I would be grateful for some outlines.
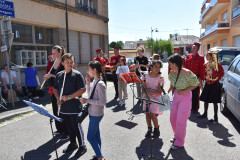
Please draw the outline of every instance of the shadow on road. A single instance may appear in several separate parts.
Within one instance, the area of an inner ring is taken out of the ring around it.
[[[210,129],[213,133],[213,134],[215,137],[221,139],[217,141],[219,142],[218,143],[221,145],[228,147],[236,147],[236,145],[228,140],[231,140],[228,138],[233,136],[233,135],[229,133],[227,128],[225,128],[222,124],[218,123],[211,123],[210,121],[208,128],[209,126],[209,131]]]
[[[239,134],[240,134],[240,123],[238,119],[231,113],[224,115],[227,119],[228,117],[228,119],[232,124],[235,129],[236,129]]]
[[[112,101],[107,102],[106,107],[107,108],[108,108],[118,105],[118,101],[114,99],[110,100]]]
[[[189,155],[188,154],[185,149],[186,148],[181,148],[176,150],[170,149],[169,150],[167,155],[164,159],[166,160],[169,159],[170,154],[172,156],[172,160],[195,160]]]
[[[55,155],[55,151],[53,143],[53,139],[50,140],[41,146],[34,150],[29,151],[25,152],[25,153],[21,158],[21,160],[45,160],[52,159],[50,154],[52,154],[54,152]],[[67,142],[68,141],[60,141],[56,143],[56,149],[60,148],[61,146]],[[55,141],[57,141],[58,140],[60,136],[56,136]],[[58,153],[62,152],[62,150],[57,150]]]
[[[136,153],[138,157],[139,160],[141,160],[150,159],[142,155],[150,155],[151,151],[151,145],[150,147],[151,142],[149,138],[146,138],[142,140],[140,146],[136,147]],[[162,157],[164,157],[164,153],[160,151],[163,145],[163,143],[162,139],[156,138],[152,140],[152,155],[161,159],[165,159]]]
[[[114,112],[118,112],[126,110],[126,109],[125,105],[116,105],[118,106],[114,106],[116,107],[111,110]]]

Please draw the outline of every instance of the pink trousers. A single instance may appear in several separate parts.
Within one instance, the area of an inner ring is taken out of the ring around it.
[[[174,134],[174,138],[176,139],[174,143],[175,146],[179,146],[180,147],[184,146],[184,144],[186,133],[187,121],[191,113],[192,101],[192,95],[191,91],[184,94],[185,95],[180,95],[179,96],[178,91],[175,91],[173,96],[172,107],[170,115],[170,120],[171,124]]]

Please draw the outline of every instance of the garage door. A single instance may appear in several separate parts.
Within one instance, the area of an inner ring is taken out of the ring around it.
[[[78,32],[74,31],[69,31],[69,47],[70,53],[72,53],[75,58],[75,63],[78,64],[80,63],[79,58],[79,54],[80,56],[79,51],[79,39]]]
[[[240,47],[240,34],[239,36],[235,36],[234,39],[234,46],[236,47]]]
[[[92,49],[93,57],[96,57],[97,53],[96,55],[96,49],[100,48],[100,36],[98,35],[92,35]]]
[[[86,64],[91,61],[91,55],[90,40],[90,34],[85,33],[81,33],[81,63]]]

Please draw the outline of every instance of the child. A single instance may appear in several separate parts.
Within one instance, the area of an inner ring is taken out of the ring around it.
[[[25,84],[28,90],[29,100],[30,101],[32,101],[32,97],[33,98],[35,99],[40,98],[36,96],[36,89],[39,83],[37,82],[39,82],[37,74],[37,71],[34,67],[33,69],[33,64],[30,62],[27,63],[27,68],[24,69],[25,77]]]
[[[128,73],[130,72],[128,66],[127,66],[124,58],[122,56],[119,61],[120,62],[120,66],[117,69],[116,73],[118,76],[118,90],[119,98],[120,102],[119,100],[119,105],[124,105],[125,103],[125,102],[127,95],[127,85],[121,77],[120,74],[124,73]],[[122,92],[124,93],[123,98],[122,96]]]
[[[161,84],[163,86],[164,82],[165,83],[164,79],[161,75],[160,69],[163,67],[162,62],[159,60],[152,60],[154,61],[150,62],[149,67],[148,74],[143,75],[141,78],[142,82],[143,80],[142,84],[145,88],[149,98],[153,100],[158,101],[158,100],[161,95],[162,91],[160,87]],[[153,122],[154,126],[153,137],[156,138],[160,136],[160,132],[158,122],[157,115],[159,115],[163,113],[159,112],[159,105],[155,103],[151,102],[150,106],[149,104],[148,106],[148,102],[144,101],[143,105],[143,109],[146,113],[146,120],[148,128],[148,130],[146,134],[145,133],[145,137],[150,138],[152,135],[152,126],[151,121]],[[146,99],[146,97],[148,96],[144,95]],[[142,93],[146,94],[145,92]]]
[[[102,120],[104,113],[104,107],[106,104],[106,79],[102,69],[101,63],[97,61],[93,61],[89,63],[88,68],[88,74],[86,77],[87,90],[89,99],[82,98],[81,101],[84,105],[84,103],[88,103],[90,104],[89,109],[89,120],[90,118],[87,138],[91,145],[96,155],[93,159],[96,160],[102,160],[104,159],[102,155],[101,148],[101,141],[99,125],[101,120]],[[91,93],[92,91],[96,84],[95,92],[94,90],[93,98],[90,99]],[[95,79],[90,87],[90,77]]]
[[[76,156],[83,155],[87,150],[85,145],[83,131],[81,125],[77,123],[76,119],[80,111],[81,111],[82,105],[78,99],[77,98],[82,96],[82,95],[86,90],[84,78],[80,72],[74,69],[73,70],[74,65],[74,61],[73,57],[71,53],[67,53],[62,56],[62,60],[61,64],[64,66],[64,70],[57,73],[54,83],[54,94],[57,100],[58,107],[60,107],[60,113],[61,113],[65,123],[67,127],[68,133],[70,137],[70,143],[67,148],[63,149],[63,153],[66,153],[74,150],[78,148],[77,141],[76,143],[76,138],[77,136],[79,147],[79,148],[76,154]],[[62,89],[62,97],[60,101],[60,95]],[[63,84],[64,80],[66,82]]]

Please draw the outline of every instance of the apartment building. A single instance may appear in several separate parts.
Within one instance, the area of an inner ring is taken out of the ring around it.
[[[240,1],[238,0],[204,0],[202,5],[201,12],[200,20],[201,28],[205,31],[200,35],[201,49],[201,54],[205,54],[207,50],[211,48],[216,46],[229,47],[240,47]]]
[[[29,61],[33,63],[35,68],[37,68],[40,79],[42,81],[42,75],[46,73],[47,57],[51,50],[52,47],[57,44],[63,46],[67,49],[66,24],[68,19],[69,48],[69,52],[75,56],[75,62],[78,68],[82,73],[86,73],[87,65],[96,55],[95,50],[101,47],[104,52],[108,53],[108,0],[10,0],[14,2],[15,14],[15,18],[12,19],[12,30],[14,34],[14,37],[10,54],[10,60],[20,68],[22,84],[24,81],[23,69]],[[1,65],[7,62],[6,61],[5,57],[0,57]],[[68,18],[66,18],[66,5],[67,7]]]

